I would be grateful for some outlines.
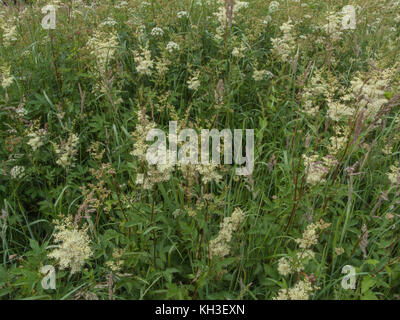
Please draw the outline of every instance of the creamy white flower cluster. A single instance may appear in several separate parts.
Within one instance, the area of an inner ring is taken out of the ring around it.
[[[73,166],[73,162],[78,151],[77,147],[79,142],[79,139],[77,135],[73,133],[71,133],[67,141],[63,141],[61,144],[57,144],[53,142],[51,142],[56,153],[58,157],[56,163],[64,168],[69,166]]]
[[[218,11],[213,14],[217,17],[217,18],[220,25],[217,27],[216,32],[215,39],[219,41],[222,40],[224,31],[229,25],[227,24],[233,24],[235,23],[235,19],[238,15],[239,11],[243,9],[248,7],[249,3],[248,2],[240,1],[232,1],[233,7],[233,9],[231,6],[231,12],[227,11],[227,7],[225,1],[223,0],[218,0],[218,5],[219,3]]]
[[[301,280],[296,283],[292,288],[286,289],[287,288],[282,289],[278,292],[278,296],[273,299],[276,300],[309,300],[309,297],[312,292],[316,289],[317,289],[314,285],[313,287],[312,283],[307,279],[303,280]]]
[[[211,257],[218,257],[222,258],[230,253],[230,243],[232,239],[233,233],[237,231],[244,221],[245,215],[240,208],[236,208],[233,213],[231,217],[225,217],[223,221],[220,226],[220,231],[216,239],[210,241],[210,253]]]
[[[184,11],[181,11],[177,13],[177,16],[179,19],[186,18],[189,16],[188,12]]]
[[[90,53],[96,57],[97,64],[100,72],[104,73],[107,67],[107,63],[112,59],[115,53],[118,43],[117,36],[113,33],[106,32],[102,30],[95,30],[93,36],[89,39],[87,43],[87,47],[91,50]],[[104,23],[109,26],[112,26],[112,20],[106,20]]]
[[[327,23],[326,24],[322,26],[322,30],[329,36],[330,41],[334,42],[340,40],[342,36],[342,26],[343,14],[340,12],[336,12],[333,11],[329,12],[326,18]]]
[[[4,89],[8,89],[6,88],[10,87],[14,80],[14,78],[11,74],[11,67],[8,65],[2,65],[4,66],[0,66],[0,73],[1,85]]]
[[[10,175],[11,179],[20,179],[24,177],[25,175],[25,167],[16,165],[18,166],[14,166],[10,171]]]
[[[327,223],[322,220],[308,225],[303,233],[301,238],[295,240],[301,250],[293,257],[282,257],[278,262],[278,271],[280,275],[287,276],[295,272],[299,273],[303,271],[305,267],[305,265],[315,258],[315,253],[310,249],[318,243],[319,232],[329,227],[331,223]],[[279,290],[277,297],[273,298],[276,300],[308,300],[311,293],[319,287],[314,286],[307,276],[305,280],[300,280],[291,288],[283,288]]]
[[[306,182],[311,185],[315,185],[325,181],[325,177],[328,172],[332,166],[336,163],[332,157],[328,156],[323,157],[320,161],[320,155],[315,154],[310,156],[304,155],[303,156],[304,165],[306,169]]]
[[[280,26],[280,30],[282,31],[283,35],[279,38],[272,38],[271,40],[273,47],[273,53],[283,61],[287,61],[288,59],[296,49],[296,45],[295,40],[293,34],[293,27],[292,20],[290,19],[285,23]]]
[[[400,185],[400,167],[398,167],[398,163],[397,161],[396,165],[391,165],[390,170],[391,171],[387,173],[387,175],[390,181],[393,185]]]
[[[125,261],[122,258],[125,252],[125,249],[121,249],[115,248],[114,247],[112,255],[112,259],[106,261],[105,265],[112,271],[118,273],[116,272],[120,272],[123,265]]]
[[[27,144],[31,146],[33,151],[35,151],[39,148],[44,145],[44,140],[47,134],[47,131],[44,129],[39,129],[28,134],[29,140],[27,143]]]
[[[151,58],[151,53],[147,45],[146,47],[142,47],[140,51],[134,51],[134,60],[136,64],[136,69],[137,71],[140,75],[144,75],[151,76],[154,62]]]
[[[198,71],[187,81],[188,87],[188,88],[194,91],[198,90],[199,86],[200,88],[201,83],[199,79],[199,71]]]
[[[151,35],[155,37],[159,37],[163,36],[164,32],[162,28],[158,27],[154,27],[151,31]]]
[[[364,116],[369,119],[374,119],[384,104],[388,102],[388,100],[385,95],[385,90],[389,85],[391,80],[395,73],[395,68],[389,68],[382,71],[377,70],[364,74],[358,74],[351,82],[351,89],[353,97],[364,111]]]
[[[6,22],[2,23],[0,27],[3,29],[3,44],[5,47],[9,47],[11,44],[17,40],[17,27],[15,23],[16,18],[11,18]]]
[[[167,44],[166,49],[169,53],[173,53],[175,51],[179,50],[179,46],[176,42],[172,41],[171,41]]]
[[[92,251],[90,247],[90,239],[88,235],[88,226],[84,226],[81,228],[74,224],[71,216],[68,216],[60,222],[56,221],[55,225],[54,242],[59,244],[58,248],[49,253],[48,257],[56,259],[59,264],[61,270],[71,268],[71,274],[79,272],[85,263],[92,255]]]

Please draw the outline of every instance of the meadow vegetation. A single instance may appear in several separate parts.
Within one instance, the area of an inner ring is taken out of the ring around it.
[[[400,295],[400,109],[400,0],[279,0],[211,0],[39,1],[0,6],[0,299],[398,299]],[[168,131],[169,121],[176,121],[179,129],[254,129],[254,171],[249,175],[235,175],[235,165],[211,164],[149,165],[144,156],[149,145],[145,136],[153,127]],[[43,6],[56,6],[56,29],[42,28]],[[56,271],[56,289],[44,289],[42,266],[53,265]],[[355,289],[342,288],[343,266],[355,267]],[[355,28],[343,28],[343,6],[354,6],[356,22]]]

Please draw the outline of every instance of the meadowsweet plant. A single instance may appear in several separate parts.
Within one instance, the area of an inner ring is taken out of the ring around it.
[[[244,299],[248,300],[397,299],[400,295],[399,235],[400,231],[400,59],[400,2],[396,0],[369,1],[263,0],[242,1],[234,0],[114,1],[86,0],[56,1],[38,0],[0,6],[0,299]],[[41,285],[47,275],[40,270],[55,270],[55,286]]]
[[[219,233],[217,237],[210,242],[210,255],[213,257],[218,257],[222,258],[230,253],[230,242],[232,241],[233,233],[239,229],[245,218],[244,214],[240,208],[236,208],[233,213],[231,217],[225,217],[221,224]]]
[[[304,272],[306,265],[312,263],[315,258],[315,252],[311,250],[318,243],[320,232],[329,227],[330,223],[325,223],[322,219],[318,222],[309,224],[304,231],[301,238],[295,239],[295,241],[298,245],[298,252],[292,254],[292,256],[280,258],[278,262],[278,271],[281,276],[287,276],[293,273],[298,273],[298,278],[305,278],[302,280],[298,280],[292,288],[282,288],[274,299],[279,300],[308,300],[313,292],[320,288],[314,283],[315,281],[313,274],[308,275]]]
[[[1,75],[1,86],[5,89],[7,89],[13,83],[14,79],[11,73],[11,67],[6,65],[2,65],[0,69]]]
[[[56,162],[59,165],[63,167],[73,166],[74,164],[75,157],[77,153],[77,147],[79,142],[79,138],[74,133],[70,133],[70,134],[67,140],[62,140],[60,144],[53,142],[52,143],[55,152],[58,158]]]
[[[282,37],[278,38],[275,38],[271,39],[271,40],[273,47],[273,51],[281,60],[286,61],[288,60],[295,50],[295,48],[296,50],[294,37],[292,33],[293,31],[293,24],[291,19],[288,20],[288,21],[284,23],[280,26],[280,30],[282,31]]]
[[[59,264],[60,269],[65,269],[70,268],[71,275],[72,274],[80,272],[86,261],[92,254],[90,247],[90,240],[87,233],[88,229],[87,226],[81,228],[73,224],[72,217],[68,216],[61,222],[56,221],[54,240],[57,243],[59,243],[59,247],[50,252],[48,256],[57,260]]]

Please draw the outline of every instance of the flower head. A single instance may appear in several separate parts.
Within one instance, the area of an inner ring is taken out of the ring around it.
[[[48,256],[57,260],[62,270],[64,269],[71,268],[71,274],[73,274],[80,271],[86,260],[92,256],[92,251],[90,247],[90,240],[87,232],[88,230],[88,225],[81,228],[72,222],[72,217],[68,216],[60,222],[56,221],[54,238],[54,242],[59,244],[58,248],[52,251]]]

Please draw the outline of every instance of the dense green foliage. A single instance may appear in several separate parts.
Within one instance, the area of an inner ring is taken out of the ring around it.
[[[400,200],[399,137],[400,122],[399,101],[400,1],[339,1],[249,0],[247,5],[237,1],[190,0],[100,1],[56,1],[56,29],[43,30],[41,9],[49,2],[34,0],[32,5],[3,6],[0,10],[0,264],[0,298],[8,299],[271,299],[305,279],[312,282],[314,288],[302,296],[312,299],[397,299],[400,294],[399,237]],[[170,120],[177,121],[180,128],[255,129],[255,167],[251,176],[235,176],[235,166],[223,165],[207,173],[195,167],[177,169],[166,177],[132,153],[148,126],[154,125],[166,131]],[[60,267],[60,260],[51,254],[58,247],[56,221],[64,223],[71,232],[58,237],[68,243],[68,235],[81,237],[83,250],[90,248],[91,253],[77,271]],[[230,225],[232,238],[224,242],[230,252],[222,257],[212,255],[212,240],[218,237],[221,223],[237,209],[245,214],[237,226]],[[297,270],[286,275],[278,265],[294,260],[309,247],[314,254]],[[344,290],[341,285],[344,265],[354,266],[357,273],[355,290]],[[56,290],[44,289],[41,284],[44,275],[40,271],[45,264],[56,268]],[[356,28],[342,30],[342,8],[349,4],[356,8]],[[326,223],[310,245],[302,246],[307,228],[322,220]],[[140,183],[140,174],[152,174],[149,187]]]

